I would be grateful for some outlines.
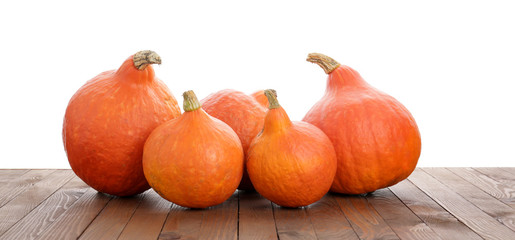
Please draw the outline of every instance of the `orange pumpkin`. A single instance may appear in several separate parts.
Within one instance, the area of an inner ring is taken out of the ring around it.
[[[268,100],[262,89],[251,94],[252,97],[262,106],[266,108],[268,108]]]
[[[228,124],[238,135],[241,141],[245,155],[252,140],[262,129],[266,112],[266,108],[263,107],[251,97],[241,92],[229,89],[227,89],[211,94],[202,100],[202,108],[210,115]],[[238,189],[243,190],[254,190],[254,189],[245,169]]]
[[[234,193],[240,182],[243,174],[244,156],[241,143],[236,133],[225,123],[209,115],[203,110],[193,91],[184,92],[184,113],[179,117],[163,124],[156,128],[148,138],[145,144],[143,158],[143,167],[145,175],[151,187],[162,197],[178,205],[191,208],[204,208],[222,203]]]
[[[298,207],[308,205],[317,201],[330,190],[336,170],[336,157],[334,149],[329,139],[321,130],[306,122],[291,122],[284,109],[279,104],[273,92],[269,90],[264,90],[270,104],[265,120],[263,131],[253,141],[249,149],[247,164],[247,169],[251,180],[256,190],[264,197],[281,206],[288,207]]]
[[[127,59],[118,70],[105,71],[89,81],[76,92],[71,99],[66,110],[63,127],[63,141],[70,165],[74,172],[87,184],[100,192],[120,196],[127,196],[137,194],[150,188],[143,174],[142,163],[143,147],[146,139],[153,129],[161,123],[179,116],[180,112],[177,102],[163,82],[156,78],[151,64],[161,64],[161,58],[153,51],[140,51]]]
[[[340,193],[353,194],[361,194],[371,192],[381,188],[391,186],[408,177],[415,168],[421,152],[421,138],[416,122],[410,113],[402,104],[392,97],[374,88],[364,81],[358,72],[347,66],[341,65],[333,59],[321,54],[315,53],[308,56],[307,61],[318,64],[328,75],[326,94],[318,101],[306,115],[303,120],[316,126],[326,133],[333,143],[338,157],[338,168],[331,191]]]

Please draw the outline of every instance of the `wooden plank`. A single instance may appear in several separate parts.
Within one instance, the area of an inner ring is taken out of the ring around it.
[[[135,240],[158,239],[160,233],[170,209],[172,203],[159,196],[155,191],[151,189],[145,193],[145,196],[128,223],[120,235],[119,240]]]
[[[219,205],[205,209],[189,209],[178,206],[174,204],[171,209],[159,238],[160,239],[237,239],[238,225],[238,196],[236,191],[230,198],[223,203]]]
[[[21,176],[29,171],[28,169],[1,169],[0,172],[0,186],[2,186],[15,179]]]
[[[56,219],[64,213],[89,187],[81,180],[77,177],[74,177],[56,192],[53,194],[13,226],[3,235],[1,235],[0,239],[34,239]]]
[[[379,214],[363,196],[334,194],[335,199],[356,233],[360,239],[400,239]]]
[[[475,170],[481,173],[486,175],[492,179],[504,185],[508,188],[511,188],[511,193],[510,197],[514,200],[513,196],[515,195],[515,175],[512,174],[506,171],[501,168],[488,168],[484,167],[486,168],[472,168]]]
[[[145,194],[137,194],[139,195],[128,197],[113,197],[104,208],[81,235],[79,239],[87,240],[108,239],[116,239],[121,233],[143,198],[144,198]],[[148,229],[141,229],[141,231],[145,231]]]
[[[501,168],[502,170],[510,173],[515,176],[515,167],[505,167]]]
[[[204,210],[204,213],[202,223],[200,230],[200,239],[238,239],[238,194],[236,191],[230,198],[223,203],[219,205]]]
[[[442,239],[408,208],[387,188],[380,189],[367,196],[367,199],[390,227],[401,239]]]
[[[80,198],[46,229],[41,234],[40,239],[47,239],[51,240],[60,239],[77,239],[93,220],[112,198],[110,195],[102,194],[91,188],[89,188]]]
[[[256,192],[251,192],[239,191],[239,238],[242,239],[256,240],[265,239],[277,239],[277,235],[271,202],[261,196]]]
[[[455,216],[470,228],[484,238],[489,239],[513,239],[514,232],[478,208],[446,186],[422,170],[416,169],[408,179],[449,212]]]
[[[471,168],[486,175],[491,178],[495,180],[506,184],[510,186],[511,186],[515,185],[515,175],[509,172],[509,168],[491,167],[482,167],[478,168]]]
[[[492,196],[480,190],[480,189],[456,175],[452,172],[444,168],[429,168],[424,170],[454,191],[486,213],[509,228],[515,231],[515,211],[508,206]]]
[[[401,182],[389,188],[403,203],[435,232],[443,239],[461,239],[478,240],[483,239],[478,235],[435,202],[412,183],[409,181],[401,181]]]
[[[204,210],[198,209],[190,209],[179,206],[173,203],[166,220],[160,235],[159,234],[159,239],[163,240],[174,239],[199,239],[199,234],[203,216]]]
[[[471,168],[447,168],[457,175],[476,186],[485,192],[491,195],[506,204],[515,209],[515,185],[509,185],[502,182],[496,180],[486,175]]]
[[[315,231],[316,235],[318,239],[359,239],[357,235],[352,228],[350,224],[334,198],[332,194],[327,194],[321,199],[315,203],[310,205],[306,207],[307,212],[310,218]]]
[[[317,239],[316,234],[310,220],[309,216],[306,211],[305,207],[299,208],[284,208],[272,202],[274,216],[276,224],[278,238],[282,240],[287,239]]]
[[[53,193],[71,179],[74,175],[72,171],[68,170],[58,170],[31,186],[26,188],[24,192],[19,194],[14,198],[2,207],[0,209],[0,236],[4,233],[17,222],[30,212]]]
[[[29,188],[47,176],[56,171],[57,170],[30,170],[19,178],[15,178],[14,180],[9,182],[0,188],[0,208],[6,204],[20,194],[24,192]]]

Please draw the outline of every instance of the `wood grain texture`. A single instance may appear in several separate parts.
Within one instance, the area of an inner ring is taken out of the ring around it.
[[[485,239],[513,239],[514,232],[487,214],[443,184],[422,170],[416,169],[408,179],[434,200],[466,225]]]
[[[483,239],[478,235],[435,202],[412,183],[409,181],[401,181],[401,182],[391,187],[390,190],[414,213],[432,229],[443,239],[461,239],[478,240]]]
[[[386,222],[401,239],[424,239],[431,240],[442,239],[430,228],[416,215],[408,208],[387,188],[377,190],[368,196],[367,199]]]
[[[242,239],[256,240],[277,239],[275,220],[273,214],[272,206],[270,201],[262,197],[256,192],[250,192],[240,191],[239,194],[239,238]]]
[[[306,207],[307,212],[310,218],[316,234],[317,238],[321,240],[324,239],[346,239],[350,240],[355,239],[359,239],[357,235],[352,228],[350,224],[341,210],[338,204],[334,198],[332,194],[327,194],[321,199],[317,202]]]
[[[57,170],[44,178],[33,185],[26,187],[24,192],[17,195],[17,196],[0,208],[0,235],[4,234],[5,232],[21,219],[29,213],[41,203],[67,182],[74,176],[72,172],[67,170]]]
[[[5,170],[1,170],[0,173],[0,186],[4,186],[4,184],[6,184],[21,176],[29,171],[28,169],[9,169]]]
[[[475,170],[484,174],[498,182],[504,186],[498,187],[503,189],[506,194],[504,198],[499,199],[512,207],[515,209],[515,176],[507,171],[505,171],[501,168],[472,168]]]
[[[512,174],[512,176],[515,176],[515,167],[505,167],[501,168],[503,171],[508,172]]]
[[[236,191],[230,198],[223,203],[219,205],[204,210],[203,218],[200,230],[200,239],[225,239],[229,240],[233,239],[237,239],[238,235],[238,195]]]
[[[39,239],[46,239],[50,240],[61,239],[77,239],[84,231],[111,199],[112,197],[108,195],[100,193],[90,187],[79,199],[46,229],[42,233]]]
[[[515,185],[500,181],[497,180],[472,168],[448,168],[450,171],[476,186],[483,191],[498,199],[513,208],[515,208]],[[498,176],[494,173],[490,172],[491,175]]]
[[[24,174],[23,174],[21,178],[16,178],[4,185],[0,187],[0,207],[4,206],[4,205],[17,196],[25,191],[36,183],[40,181],[47,176],[56,171],[57,170],[31,170]]]
[[[155,191],[151,189],[145,193],[145,196],[120,235],[119,240],[153,240],[158,239],[160,233],[162,229],[167,216],[171,207],[172,203],[160,197]]]
[[[511,173],[510,173],[508,168],[490,167],[482,167],[478,168],[471,168],[481,173],[486,175],[491,178],[497,181],[505,184],[509,186],[514,186],[515,182],[515,176]]]
[[[128,197],[113,197],[81,235],[79,239],[87,240],[108,239],[116,239],[120,235],[124,228],[145,195],[143,194],[137,194],[139,195]]]
[[[158,238],[162,240],[181,239],[199,239],[199,233],[202,221],[204,210],[196,209],[190,209],[186,208],[173,204],[166,219],[165,223],[161,232]]]
[[[444,168],[428,168],[423,170],[435,178],[463,197],[489,215],[493,218],[507,226],[509,228],[515,231],[515,210],[509,207],[509,206],[483,191],[477,187],[459,177],[452,172]]]
[[[238,196],[236,191],[230,198],[223,203],[219,205],[205,209],[189,209],[178,206],[174,204],[171,209],[159,238],[160,239],[237,239],[238,227]]]
[[[309,217],[304,207],[302,208],[284,208],[274,203],[272,205],[276,224],[277,232],[279,239],[317,239],[316,234],[312,225]]]
[[[400,239],[374,208],[363,196],[354,196],[335,194],[334,197],[343,212],[360,239]]]
[[[2,235],[0,235],[0,239],[34,239],[54,221],[66,211],[89,187],[81,180],[78,177],[74,177],[62,187],[43,202],[14,225]]]

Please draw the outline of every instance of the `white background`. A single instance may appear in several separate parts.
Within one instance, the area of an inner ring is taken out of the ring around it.
[[[3,1],[0,8],[0,168],[69,168],[62,144],[61,133],[63,116],[69,99],[80,86],[102,71],[118,68],[127,57],[140,50],[152,49],[161,55],[164,64],[155,67],[156,73],[170,88],[182,106],[181,92],[191,89],[201,98],[224,88],[232,88],[248,93],[265,88],[276,88],[281,103],[293,120],[299,120],[324,93],[327,75],[317,66],[304,60],[309,52],[322,52],[357,70],[371,84],[401,101],[413,113],[421,131],[423,146],[419,166],[515,166],[515,20],[515,6],[507,1],[313,1],[307,3],[296,1],[178,1],[174,3],[147,1],[46,1]]]

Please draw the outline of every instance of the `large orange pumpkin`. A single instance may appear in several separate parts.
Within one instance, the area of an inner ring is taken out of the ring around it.
[[[203,109],[210,115],[228,124],[237,134],[241,141],[245,154],[245,156],[252,140],[262,129],[267,108],[262,107],[255,99],[241,92],[230,89],[225,89],[209,95],[201,101]],[[243,190],[254,190],[254,189],[245,169],[238,189]]]
[[[143,167],[145,175],[151,187],[162,197],[181,206],[193,208],[203,208],[220,204],[230,197],[236,190],[242,178],[244,162],[242,145],[236,133],[225,123],[207,114],[201,107],[200,103],[192,91],[184,92],[184,113],[179,117],[161,125],[154,130],[145,143],[143,159]]]
[[[330,140],[320,129],[306,122],[291,122],[284,109],[279,104],[274,93],[269,90],[264,90],[269,102],[269,109],[266,116],[263,131],[253,141],[249,149],[247,164],[247,169],[251,180],[258,193],[280,206],[289,207],[298,207],[308,205],[317,201],[328,192],[333,181],[336,170],[336,157],[334,149]]]
[[[358,72],[347,66],[341,65],[333,59],[321,54],[315,53],[308,56],[307,61],[318,64],[328,75],[326,94],[319,100],[306,115],[303,120],[312,123],[326,133],[333,143],[338,157],[338,168],[331,191],[340,193],[353,194],[362,194],[393,185],[408,177],[415,168],[421,152],[421,138],[416,122],[410,113],[402,104],[392,97],[374,88],[364,81]]]
[[[120,196],[127,196],[137,194],[150,188],[143,174],[142,163],[143,147],[146,139],[153,129],[161,123],[179,116],[180,112],[177,102],[163,82],[156,78],[151,64],[161,64],[161,58],[153,51],[140,51],[127,59],[118,70],[105,71],[89,81],[76,92],[71,99],[66,110],[63,127],[63,141],[70,165],[74,172],[87,184],[100,192]]]

